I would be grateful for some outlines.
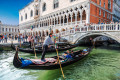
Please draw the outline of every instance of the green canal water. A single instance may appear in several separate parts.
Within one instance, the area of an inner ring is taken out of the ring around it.
[[[64,80],[120,80],[120,48],[116,49],[117,48],[102,47],[97,48],[93,49],[89,56],[88,56],[82,60],[73,64],[63,68],[66,79]],[[13,57],[15,53],[15,51],[11,51],[7,52],[0,52],[0,80],[63,80],[60,69],[52,70],[36,70],[22,69],[18,69],[14,67],[12,63]],[[19,52],[19,56],[25,58],[34,58],[34,55],[26,53]],[[56,53],[49,53],[45,56],[48,57],[52,56],[57,54]],[[84,49],[86,47],[76,47],[78,48],[74,48],[74,50]],[[39,58],[42,56],[40,54],[36,56]],[[59,52],[60,55],[63,52]],[[113,45],[112,47],[114,47]]]

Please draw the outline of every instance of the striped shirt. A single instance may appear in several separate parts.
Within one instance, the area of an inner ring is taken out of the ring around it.
[[[47,36],[44,41],[43,45],[47,45],[54,44],[54,43],[49,36]]]

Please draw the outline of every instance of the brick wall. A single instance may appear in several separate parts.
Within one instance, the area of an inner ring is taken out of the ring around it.
[[[100,1],[99,0],[90,0],[97,4],[97,6],[93,4],[92,3],[90,4],[90,23],[98,23],[99,22],[99,19],[101,23],[105,22],[106,23],[110,22],[112,20],[112,14],[108,13],[107,11],[112,12],[112,8],[113,8],[113,0],[111,0],[111,9],[108,8],[108,0],[101,0],[101,5],[100,5]],[[99,15],[99,10],[101,10],[101,15]],[[103,16],[104,15],[103,12],[105,12],[105,17]],[[104,7],[104,3],[105,3],[105,7]],[[104,8],[103,10],[102,8]],[[104,9],[106,9],[104,10]],[[102,7],[102,8],[101,7]]]

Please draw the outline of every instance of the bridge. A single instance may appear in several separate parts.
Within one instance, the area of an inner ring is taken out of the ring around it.
[[[118,24],[96,24],[84,26],[78,26],[74,27],[71,29],[57,33],[57,34],[54,35],[59,36],[60,36],[66,39],[72,43],[77,43],[81,40],[85,38],[88,38],[89,40],[90,37],[95,38],[95,37],[103,35],[104,36],[111,38],[115,40],[119,43],[120,43],[120,23],[116,23]]]

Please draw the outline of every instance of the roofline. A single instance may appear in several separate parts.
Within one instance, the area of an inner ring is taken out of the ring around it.
[[[24,7],[24,8],[20,9],[19,12],[31,4],[32,3],[35,1],[33,0],[30,2],[25,6]]]

